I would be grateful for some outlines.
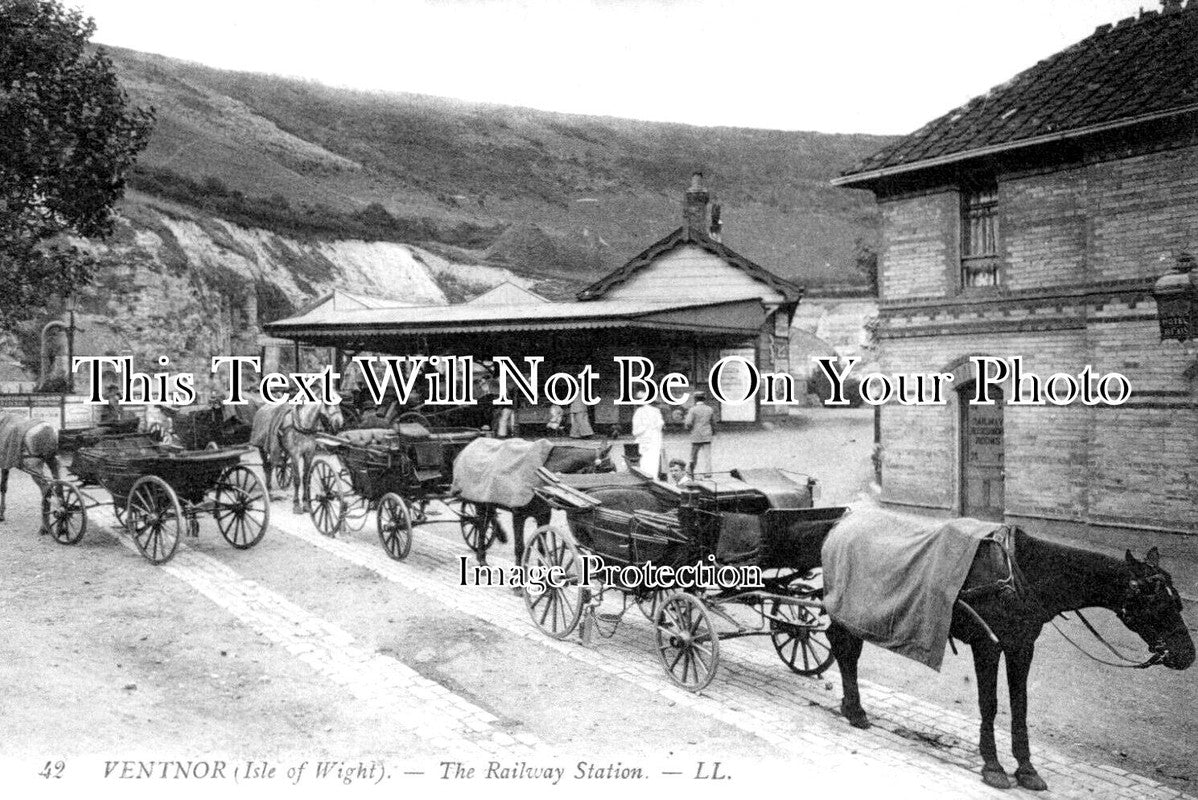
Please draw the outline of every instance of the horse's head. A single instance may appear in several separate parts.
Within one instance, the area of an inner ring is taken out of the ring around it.
[[[1195,661],[1195,647],[1181,615],[1182,602],[1169,574],[1159,566],[1159,552],[1153,547],[1142,561],[1136,559],[1128,549],[1125,556],[1128,569],[1128,578],[1122,603],[1117,613],[1122,622],[1147,643],[1154,655],[1152,660],[1173,669],[1182,670],[1187,668]]]
[[[319,417],[328,431],[335,434],[345,426],[345,419],[339,403],[320,403]]]

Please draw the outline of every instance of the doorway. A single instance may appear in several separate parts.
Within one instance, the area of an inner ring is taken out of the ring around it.
[[[960,426],[960,483],[961,513],[965,516],[1002,521],[1004,512],[1005,467],[1004,462],[1004,396],[1002,391],[996,388],[989,389],[994,405],[971,405],[967,400],[973,396],[973,384],[959,388]]]

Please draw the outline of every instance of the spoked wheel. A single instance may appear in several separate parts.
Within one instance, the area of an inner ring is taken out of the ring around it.
[[[831,621],[823,608],[812,608],[774,599],[770,608],[770,616],[787,621],[781,622],[777,619],[770,619],[771,640],[776,651],[783,662],[795,673],[807,676],[818,676],[828,669],[835,660],[826,633]],[[820,593],[814,590],[809,596],[815,600]]]
[[[335,536],[343,527],[347,511],[347,506],[343,496],[350,488],[343,482],[337,471],[324,460],[313,462],[309,482],[309,488],[311,504],[311,518],[318,531],[327,536]]]
[[[182,508],[173,489],[159,477],[150,475],[140,478],[131,489],[126,505],[125,525],[139,551],[151,563],[160,564],[169,561],[174,555],[180,540],[185,519]]]
[[[658,609],[665,598],[670,594],[670,590],[660,589],[636,596],[636,603],[639,609],[650,622],[655,622]]]
[[[546,634],[557,639],[567,638],[575,629],[581,617],[585,597],[582,582],[582,561],[573,537],[566,531],[550,526],[543,526],[537,530],[524,555],[525,574],[555,575],[560,578],[560,586],[547,585],[542,593],[534,595],[526,588],[524,594],[527,608],[534,624]]]
[[[398,494],[389,492],[380,499],[377,514],[378,534],[383,547],[388,556],[395,560],[403,560],[410,552],[412,541],[412,519],[406,502]]]
[[[497,533],[497,519],[494,507],[487,504],[477,504],[467,501],[462,501],[460,511],[459,522],[462,535],[465,542],[475,553],[485,552],[495,540]]]
[[[62,481],[50,481],[44,486],[42,498],[42,528],[61,544],[70,545],[78,543],[86,531],[87,525],[86,507],[78,490],[72,484]]]
[[[701,602],[692,595],[675,591],[663,600],[658,608],[656,620],[656,643],[659,656],[668,675],[678,686],[696,693],[706,687],[715,676],[719,659],[719,640],[709,615]]]
[[[285,457],[283,461],[273,466],[273,472],[274,482],[277,488],[284,490],[291,488],[295,479],[292,461],[289,457]]]
[[[270,504],[261,481],[250,469],[242,465],[234,465],[223,473],[217,483],[212,514],[224,538],[236,549],[247,549],[257,544],[262,538],[269,524]]]

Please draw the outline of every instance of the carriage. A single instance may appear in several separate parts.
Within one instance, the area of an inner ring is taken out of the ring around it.
[[[562,580],[546,584],[542,593],[525,590],[526,605],[534,624],[550,637],[566,638],[582,625],[584,641],[596,625],[605,636],[613,636],[627,610],[634,604],[654,623],[656,648],[665,671],[676,684],[693,692],[705,688],[717,673],[720,639],[768,635],[778,656],[795,674],[820,675],[834,661],[825,632],[829,622],[821,604],[822,590],[818,570],[821,544],[846,507],[813,507],[815,481],[778,470],[750,470],[720,474],[720,478],[671,486],[635,473],[585,476],[549,476],[537,495],[566,515],[568,526],[550,525],[539,528],[522,561],[526,575],[557,570]],[[686,584],[654,581],[648,567],[667,567],[677,576],[681,567],[700,564],[722,567],[754,567],[761,580],[749,586],[697,581]],[[622,596],[620,612],[608,616],[611,631],[603,632],[596,611],[610,588]],[[608,569],[584,582],[583,556]]]
[[[146,438],[146,434],[138,432],[140,421],[136,416],[93,426],[61,429],[58,433],[58,453],[72,453],[83,447],[93,446],[102,441],[119,440],[123,439],[136,440],[140,437]]]
[[[61,544],[77,544],[87,530],[87,511],[105,503],[91,494],[88,487],[100,486],[109,492],[114,513],[132,538],[139,552],[152,563],[161,564],[172,559],[182,535],[198,536],[200,514],[211,515],[224,538],[236,549],[247,549],[260,542],[269,523],[269,504],[259,478],[239,460],[250,448],[216,448],[194,451],[154,444],[142,439],[105,439],[77,451],[69,468],[77,480],[46,480],[42,493],[42,528]]]
[[[346,431],[342,435],[320,434],[317,440],[326,452],[336,457],[339,465],[324,459],[314,462],[309,479],[312,521],[322,534],[333,537],[344,530],[361,531],[371,514],[376,518],[381,545],[391,559],[402,560],[410,551],[413,525],[427,521],[426,507],[431,500],[448,498],[454,459],[468,443],[484,435],[482,430],[470,428],[444,428],[430,431],[419,425],[402,423],[393,431],[389,429]]]

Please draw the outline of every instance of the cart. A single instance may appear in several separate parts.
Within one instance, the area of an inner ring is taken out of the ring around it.
[[[821,543],[847,509],[843,507],[811,507],[814,482],[772,470],[750,474],[724,473],[719,480],[692,482],[677,488],[640,476],[623,477],[603,485],[601,476],[558,476],[537,492],[552,506],[565,512],[569,526],[550,525],[540,528],[525,554],[524,569],[555,570],[564,578],[537,595],[525,588],[526,606],[534,624],[549,636],[563,640],[582,625],[584,642],[589,639],[591,626],[610,638],[631,606],[636,605],[653,623],[656,649],[664,669],[677,686],[699,692],[712,681],[719,665],[721,639],[768,635],[778,656],[794,673],[811,676],[822,674],[834,661],[825,632],[830,621],[823,609],[819,568]],[[758,568],[761,586],[665,585],[642,582],[647,566],[678,568],[698,564]],[[616,572],[616,582],[583,581],[582,556],[596,557],[603,566],[634,567]],[[605,632],[595,612],[609,589],[620,593],[623,603],[619,612],[606,618],[611,628]]]
[[[70,468],[76,480],[47,480],[42,491],[42,528],[63,545],[77,544],[87,530],[88,510],[111,502],[115,514],[142,555],[153,564],[164,564],[172,558],[184,533],[198,537],[200,514],[208,514],[214,519],[223,537],[236,549],[249,549],[261,540],[269,523],[270,507],[260,479],[239,461],[251,448],[243,447],[190,451],[133,440],[104,440],[76,452]],[[111,498],[106,501],[93,494],[95,485],[107,490]]]
[[[325,536],[334,536],[344,531],[360,531],[372,515],[377,520],[379,540],[389,557],[402,561],[410,552],[413,526],[427,521],[426,507],[431,500],[448,498],[454,459],[469,442],[484,434],[478,429],[440,429],[432,433],[419,426],[401,424],[397,431],[351,431],[339,436],[322,434],[317,437],[322,449],[332,457],[314,462],[310,477],[311,517],[316,528]]]

